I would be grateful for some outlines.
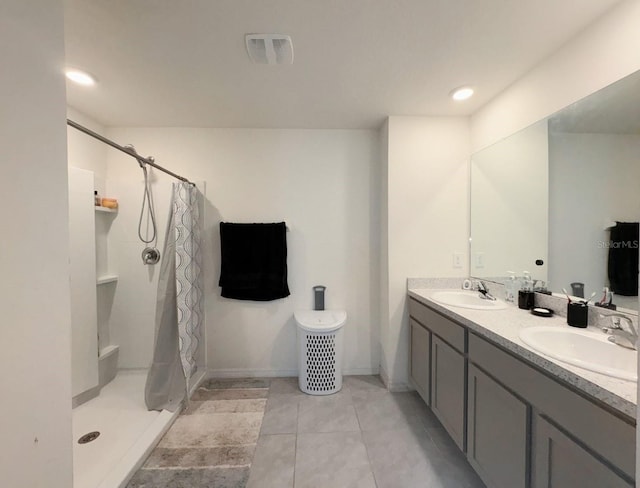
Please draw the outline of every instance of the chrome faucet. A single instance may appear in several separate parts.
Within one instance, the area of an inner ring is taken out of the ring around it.
[[[483,298],[489,300],[494,301],[497,299],[492,295],[490,294],[488,289],[485,284],[481,280],[477,280],[476,285],[476,287],[475,287],[480,294],[481,298]]]
[[[601,318],[611,318],[611,326],[601,328],[607,334],[609,334],[608,341],[626,348],[637,350],[638,334],[634,326],[631,318],[623,314],[600,315]],[[621,325],[624,323],[626,324],[626,328]]]

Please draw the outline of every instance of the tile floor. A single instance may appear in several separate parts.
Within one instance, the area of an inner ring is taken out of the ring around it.
[[[417,487],[440,488],[485,488],[482,483],[437,420],[415,392],[389,393],[376,376],[351,376],[345,377],[342,392],[328,396],[309,396],[299,391],[296,377],[261,380],[210,380],[196,393],[188,411],[182,414],[130,484],[128,488],[242,488],[410,488]]]

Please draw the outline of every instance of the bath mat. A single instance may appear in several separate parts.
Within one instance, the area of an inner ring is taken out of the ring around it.
[[[126,488],[156,488],[160,486],[167,488],[203,488],[213,486],[217,488],[240,488],[246,485],[265,410],[269,386],[268,380],[252,379],[213,379],[205,381],[194,394],[188,408],[182,412],[143,465],[128,484]]]

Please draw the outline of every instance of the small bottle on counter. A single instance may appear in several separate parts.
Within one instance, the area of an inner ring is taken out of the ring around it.
[[[97,190],[94,190],[94,205],[97,206],[101,206],[101,203],[102,199],[99,195]]]

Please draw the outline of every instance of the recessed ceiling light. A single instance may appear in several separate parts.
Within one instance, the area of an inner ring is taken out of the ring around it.
[[[454,100],[459,101],[465,100],[469,98],[474,94],[474,90],[471,87],[465,86],[454,89],[450,94],[450,95]]]
[[[91,86],[95,85],[96,81],[95,77],[84,71],[79,70],[75,69],[69,69],[65,71],[66,77],[70,80],[80,85],[87,86]]]

